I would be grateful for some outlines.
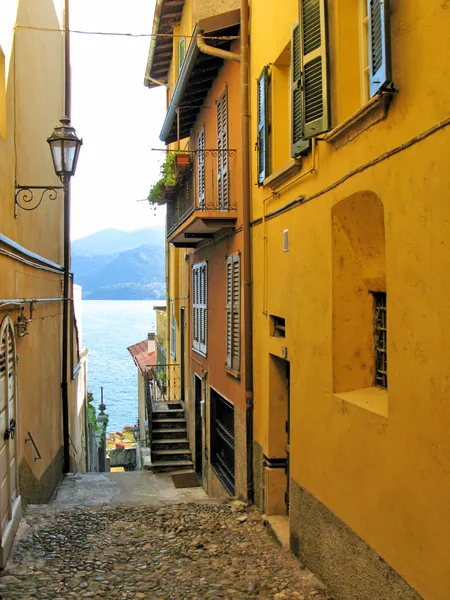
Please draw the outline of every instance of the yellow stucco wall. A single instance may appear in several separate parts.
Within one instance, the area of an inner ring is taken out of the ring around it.
[[[62,239],[62,223],[63,211],[62,196],[56,201],[44,200],[37,210],[29,212],[18,209],[18,217],[14,218],[14,181],[21,185],[61,185],[54,173],[49,150],[46,140],[63,113],[64,99],[64,82],[63,39],[61,33],[23,28],[29,26],[59,29],[63,20],[60,0],[17,0],[0,3],[0,79],[4,71],[4,88],[0,82],[0,232],[26,249],[61,265],[63,256]],[[35,304],[32,323],[28,326],[28,336],[17,340],[18,368],[18,462],[27,465],[27,490],[20,490],[40,502],[50,493],[60,474],[61,465],[54,461],[62,445],[61,414],[61,302]],[[0,298],[52,298],[61,296],[62,274],[24,264],[13,258],[0,255]],[[24,443],[29,430],[42,456],[42,460],[36,460],[31,443]],[[0,311],[0,319],[7,313],[15,320],[19,312],[9,307]],[[24,311],[28,316],[28,305]]]
[[[304,158],[300,177],[273,197],[269,188],[252,185],[253,255],[255,438],[267,456],[284,434],[271,426],[269,355],[282,356],[282,347],[287,348],[291,382],[291,477],[345,522],[428,600],[447,600],[450,580],[445,558],[450,545],[448,432],[450,424],[448,373],[450,311],[447,290],[449,283],[450,206],[447,200],[450,176],[446,161],[450,148],[448,129],[444,127],[407,149],[399,146],[449,118],[448,53],[437,53],[437,41],[448,38],[448,7],[420,0],[414,4],[391,2],[393,77],[397,90],[386,118],[337,151],[326,141],[317,143],[314,166],[311,154]],[[362,105],[360,73],[354,59],[356,41],[351,34],[357,3],[337,0],[330,11],[331,97],[333,127],[349,117]],[[256,80],[265,65],[275,62],[288,43],[298,10],[296,0],[286,0],[282,11],[270,0],[251,3],[251,149],[256,144]],[[389,392],[355,393],[358,389],[371,385],[371,342],[360,325],[367,322],[367,306],[358,302],[357,294],[367,299],[376,288],[387,290]],[[286,318],[286,338],[281,340],[269,336],[269,314]],[[256,221],[303,196],[307,201],[265,222]],[[396,147],[400,151],[372,166],[368,164]],[[283,252],[282,233],[289,229],[289,252]],[[353,220],[354,232],[340,237],[348,220]],[[253,153],[252,183],[256,182],[256,157]],[[273,121],[276,130],[276,120],[290,117],[277,112]],[[275,145],[277,167],[283,162]],[[376,221],[366,220],[372,209]],[[362,170],[343,179],[358,166]]]

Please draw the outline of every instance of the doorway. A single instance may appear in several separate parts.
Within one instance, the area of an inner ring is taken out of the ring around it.
[[[202,462],[202,390],[202,380],[198,375],[194,375],[195,385],[195,461],[195,470],[198,478],[202,478],[203,463]]]
[[[274,355],[269,356],[269,402],[268,421],[269,437],[267,452],[265,459],[265,491],[264,508],[267,515],[289,515],[290,450],[290,433],[291,429],[290,416],[290,363]]]
[[[185,397],[185,307],[181,307],[180,312],[180,399],[184,407]]]
[[[18,479],[17,450],[16,422],[17,418],[17,390],[16,351],[13,322],[9,317],[4,317],[0,327],[0,467],[0,490],[3,501],[0,505],[0,568],[4,568],[8,557],[21,516],[21,498],[19,494]]]

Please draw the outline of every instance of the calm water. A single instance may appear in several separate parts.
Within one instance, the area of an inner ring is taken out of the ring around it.
[[[94,394],[94,403],[97,408],[100,401],[100,387],[104,387],[104,400],[109,418],[108,431],[122,430],[125,425],[136,424],[138,411],[137,404],[137,369],[127,347],[147,338],[147,333],[155,330],[155,320],[154,305],[161,305],[162,301],[122,301],[84,300],[82,304],[82,337],[82,343],[89,349],[88,362],[88,390]]]

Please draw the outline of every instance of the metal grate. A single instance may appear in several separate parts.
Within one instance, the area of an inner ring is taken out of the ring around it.
[[[234,415],[234,407],[212,389],[211,390],[211,462],[213,467],[227,490],[233,495],[235,491],[235,464]]]
[[[386,293],[382,292],[373,292],[374,302],[374,344],[375,366],[375,385],[379,387],[387,388],[388,384],[387,375],[387,320],[386,297]]]

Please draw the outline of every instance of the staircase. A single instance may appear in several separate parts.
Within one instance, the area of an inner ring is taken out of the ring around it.
[[[172,471],[189,470],[193,468],[193,464],[187,436],[187,426],[183,407],[178,403],[174,403],[160,408],[154,405],[152,416],[151,457],[151,467],[152,472]]]

